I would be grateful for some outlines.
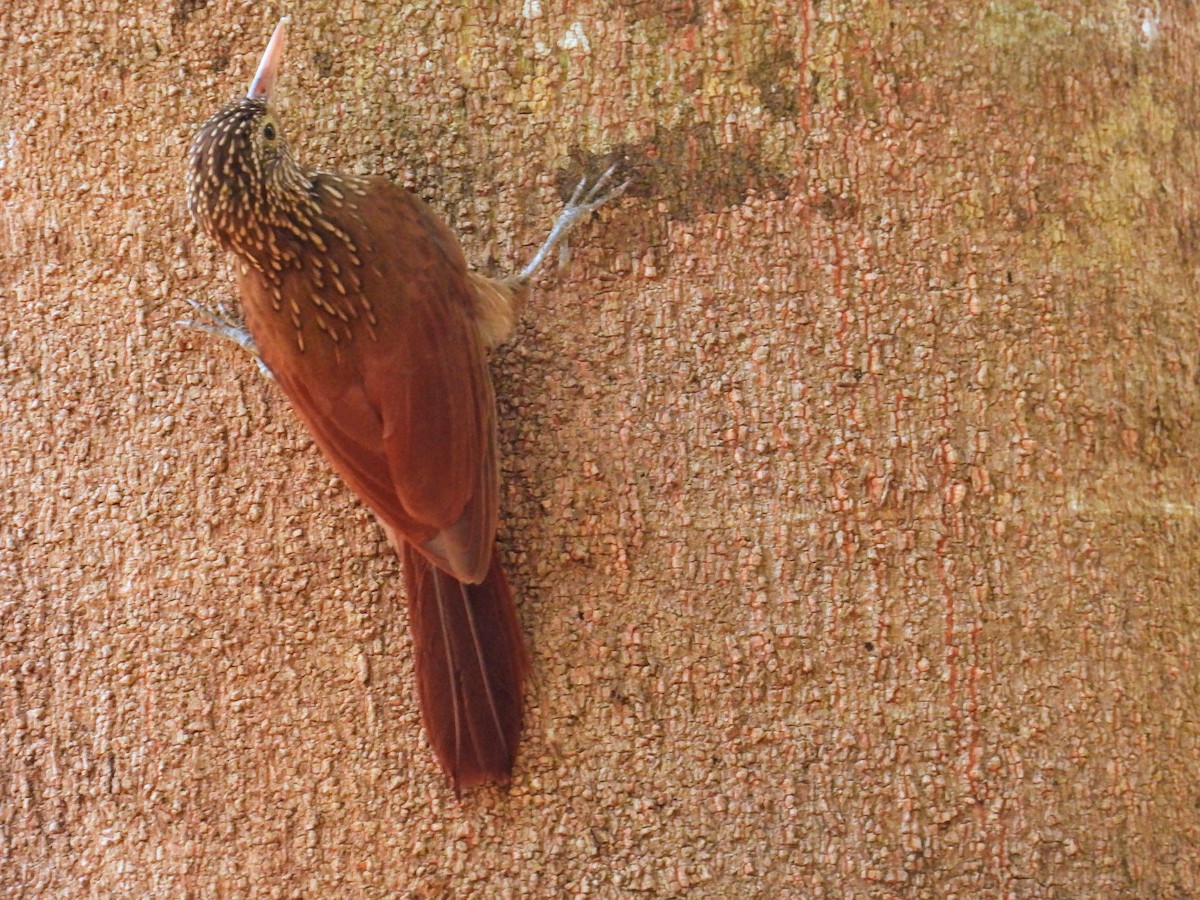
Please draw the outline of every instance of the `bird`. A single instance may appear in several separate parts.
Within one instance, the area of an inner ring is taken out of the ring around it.
[[[629,182],[613,186],[616,164],[593,181],[582,179],[532,261],[517,276],[495,279],[471,270],[452,231],[424,201],[383,176],[356,176],[306,168],[293,155],[271,101],[282,64],[289,18],[278,22],[246,94],[218,110],[198,129],[188,154],[187,197],[190,215],[216,244],[235,255],[242,316],[189,301],[199,317],[183,323],[236,342],[277,382],[327,460],[378,519],[402,563],[421,719],[436,758],[458,792],[488,783],[510,784],[522,728],[524,684],[531,668],[519,618],[496,544],[499,509],[498,421],[487,352],[511,335],[537,270],[574,226],[623,193]]]

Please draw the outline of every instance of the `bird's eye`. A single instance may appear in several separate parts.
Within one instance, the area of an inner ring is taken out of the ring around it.
[[[276,131],[274,125],[271,123],[267,123],[263,130],[263,134],[266,140],[271,141],[275,140],[276,136]]]

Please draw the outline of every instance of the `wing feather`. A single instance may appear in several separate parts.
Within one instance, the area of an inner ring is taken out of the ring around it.
[[[335,469],[388,527],[421,550],[436,565],[463,581],[477,583],[487,575],[498,517],[498,473],[494,395],[484,348],[475,323],[474,295],[460,249],[444,224],[417,198],[382,179],[375,179],[358,209],[343,209],[334,223],[356,241],[365,264],[357,269],[376,321],[371,328],[365,315],[351,322],[353,349],[332,340],[315,323],[317,306],[302,308],[303,351],[289,315],[274,311],[266,287],[253,271],[241,277],[249,327],[266,362]],[[314,286],[302,270],[285,275],[284,292],[323,293],[336,302],[331,288]],[[352,260],[336,260],[343,268],[353,266]]]

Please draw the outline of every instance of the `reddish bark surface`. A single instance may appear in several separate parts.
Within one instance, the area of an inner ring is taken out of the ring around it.
[[[276,11],[181,0],[174,9],[18,0],[0,11],[6,77],[0,88],[0,482],[0,891],[38,895],[580,896],[1191,896],[1200,891],[1200,579],[1197,575],[1198,59],[1200,26],[1188,4],[994,3],[984,6],[762,2],[410,4],[390,18],[359,2],[297,5],[281,117],[307,163],[392,175],[443,210],[480,268],[508,271],[525,262],[579,171],[624,153],[639,181],[629,196],[574,240],[574,261],[535,292],[516,336],[495,358],[504,460],[502,544],[533,656],[527,731],[512,789],[454,796],[425,747],[415,708],[399,566],[369,515],[329,471],[280,394],[239,352],[176,327],[188,296],[212,303],[232,297],[229,263],[188,222],[182,200],[185,151],[198,122],[246,85]]]

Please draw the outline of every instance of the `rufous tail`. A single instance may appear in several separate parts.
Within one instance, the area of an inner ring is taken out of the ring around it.
[[[435,566],[406,542],[400,542],[415,655],[414,668],[423,723],[438,760],[459,791],[488,782],[506,783],[510,780],[522,726],[523,686],[529,663],[511,593],[500,565],[498,551],[493,550],[488,576],[479,584],[462,583]]]

